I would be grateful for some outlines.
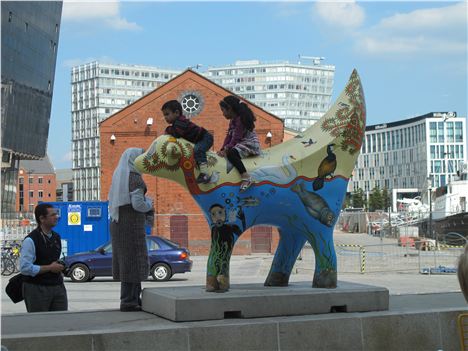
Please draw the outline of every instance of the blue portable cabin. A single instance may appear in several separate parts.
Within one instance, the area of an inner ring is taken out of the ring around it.
[[[54,231],[58,232],[62,239],[62,251],[64,256],[71,255],[80,252],[88,251],[96,248],[110,239],[109,226],[108,201],[90,201],[88,202],[48,202],[57,209],[59,216],[58,224],[54,227]]]

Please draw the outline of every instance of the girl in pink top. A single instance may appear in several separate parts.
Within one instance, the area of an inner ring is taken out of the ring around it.
[[[237,96],[229,95],[219,102],[220,107],[224,117],[230,121],[229,126],[225,140],[221,149],[217,154],[223,157],[226,157],[239,172],[241,176],[242,180],[240,187],[241,192],[246,191],[252,184],[252,180],[241,159],[247,157],[261,154],[260,144],[255,129],[254,123],[256,119],[253,113],[246,103],[241,100]]]

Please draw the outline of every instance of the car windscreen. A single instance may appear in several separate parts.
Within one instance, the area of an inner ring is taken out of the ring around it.
[[[180,248],[180,245],[179,244],[172,241],[168,239],[160,237],[161,241],[162,241],[167,245],[171,247],[178,248]]]
[[[106,244],[101,245],[94,250],[94,251],[99,252],[103,250],[107,253],[112,253],[112,243],[110,242],[104,243]]]

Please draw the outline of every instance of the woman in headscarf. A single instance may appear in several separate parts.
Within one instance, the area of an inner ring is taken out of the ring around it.
[[[153,210],[153,203],[151,199],[145,196],[147,189],[141,175],[134,166],[135,159],[144,152],[144,149],[136,148],[128,148],[122,155],[113,175],[109,196],[109,207],[111,222],[110,227],[113,255],[112,266],[114,279],[121,281],[120,310],[124,312],[141,310],[141,281],[147,279],[149,272],[149,267],[145,233],[145,215]]]

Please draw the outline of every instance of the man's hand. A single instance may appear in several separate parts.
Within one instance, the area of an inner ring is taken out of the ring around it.
[[[54,262],[53,262],[47,267],[49,267],[49,271],[53,273],[59,273],[63,271],[65,267],[61,264],[56,261]]]
[[[217,152],[217,155],[221,157],[225,157],[226,155],[226,154],[225,150],[221,150]]]

